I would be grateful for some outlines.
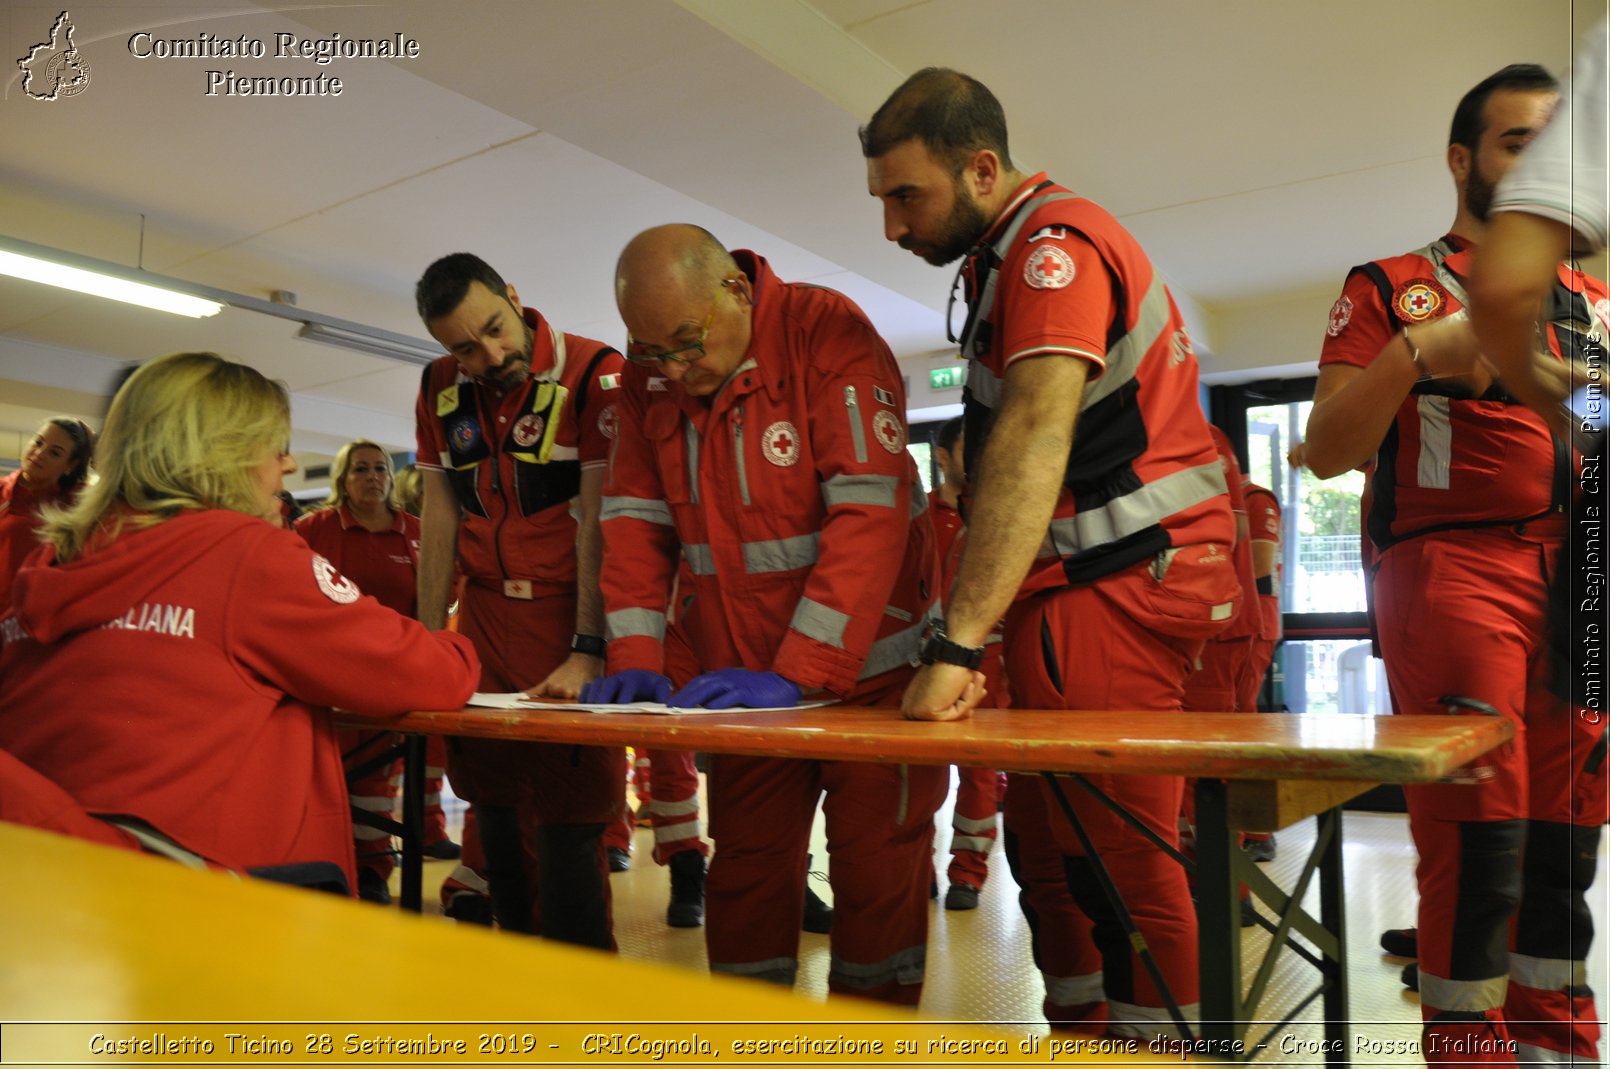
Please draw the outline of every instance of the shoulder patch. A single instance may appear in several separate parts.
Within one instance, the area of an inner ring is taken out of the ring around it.
[[[613,390],[619,388],[621,384],[621,375],[618,373],[611,373],[600,376],[597,381],[602,390]]]
[[[1076,272],[1073,258],[1057,245],[1045,245],[1034,249],[1025,262],[1024,271],[1024,280],[1030,287],[1038,289],[1057,289],[1065,287],[1073,281]]]
[[[1029,244],[1043,239],[1060,240],[1066,237],[1067,233],[1066,228],[1061,226],[1046,226],[1036,231],[1026,239]]]
[[[350,604],[358,600],[361,593],[357,585],[337,571],[333,565],[323,556],[315,554],[312,559],[313,574],[321,592],[333,602],[340,604]]]
[[[1395,288],[1393,296],[1394,309],[1400,318],[1413,322],[1422,322],[1437,316],[1448,299],[1448,293],[1438,282],[1429,278],[1414,278]]]
[[[1338,337],[1349,323],[1354,309],[1354,305],[1350,298],[1344,294],[1338,298],[1331,308],[1328,317],[1326,334],[1331,337]]]
[[[616,438],[618,431],[616,404],[611,404],[604,407],[600,412],[597,419],[597,428],[604,437],[611,439]]]
[[[904,446],[904,433],[899,420],[890,410],[878,410],[873,419],[873,427],[874,435],[880,444],[891,454],[898,454]]]
[[[873,389],[873,393],[876,400],[881,403],[892,407],[895,403],[895,397],[892,391],[887,390],[874,384]]]

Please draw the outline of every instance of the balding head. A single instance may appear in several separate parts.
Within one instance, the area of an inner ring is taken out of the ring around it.
[[[626,245],[618,259],[615,283],[618,310],[629,331],[629,351],[673,354],[660,362],[669,377],[697,397],[715,392],[746,354],[750,337],[750,283],[726,248],[708,230],[689,224],[668,224],[641,232]],[[740,298],[736,302],[723,299],[731,293]]]

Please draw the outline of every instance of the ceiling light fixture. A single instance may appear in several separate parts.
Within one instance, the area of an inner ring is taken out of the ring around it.
[[[0,235],[0,273],[80,292],[194,317],[213,316],[225,306],[301,323],[298,337],[418,366],[427,364],[444,353],[439,345],[391,331],[297,307],[294,303],[270,301],[144,271]]]

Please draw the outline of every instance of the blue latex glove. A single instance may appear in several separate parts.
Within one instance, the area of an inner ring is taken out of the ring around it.
[[[698,676],[669,699],[669,705],[683,708],[702,707],[711,709],[788,707],[798,704],[801,694],[799,686],[774,672],[755,672],[738,668],[727,668]]]
[[[668,702],[672,689],[670,680],[662,674],[642,669],[628,669],[612,674],[603,676],[587,683],[581,688],[579,702],[586,704],[623,704],[639,701]]]

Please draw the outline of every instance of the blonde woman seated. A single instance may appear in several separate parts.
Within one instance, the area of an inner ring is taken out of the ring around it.
[[[147,849],[296,883],[354,882],[353,833],[330,706],[379,720],[412,708],[459,708],[475,687],[480,668],[469,642],[454,634],[435,634],[370,598],[278,521],[277,493],[295,464],[288,454],[289,411],[286,391],[254,370],[206,352],[162,356],[134,372],[113,400],[95,455],[100,478],[68,511],[47,511],[40,534],[49,549],[20,570],[9,615],[0,618],[0,749],[66,792],[91,815],[128,833]],[[0,775],[0,818],[19,799]],[[333,882],[305,877],[309,866],[339,875]]]

